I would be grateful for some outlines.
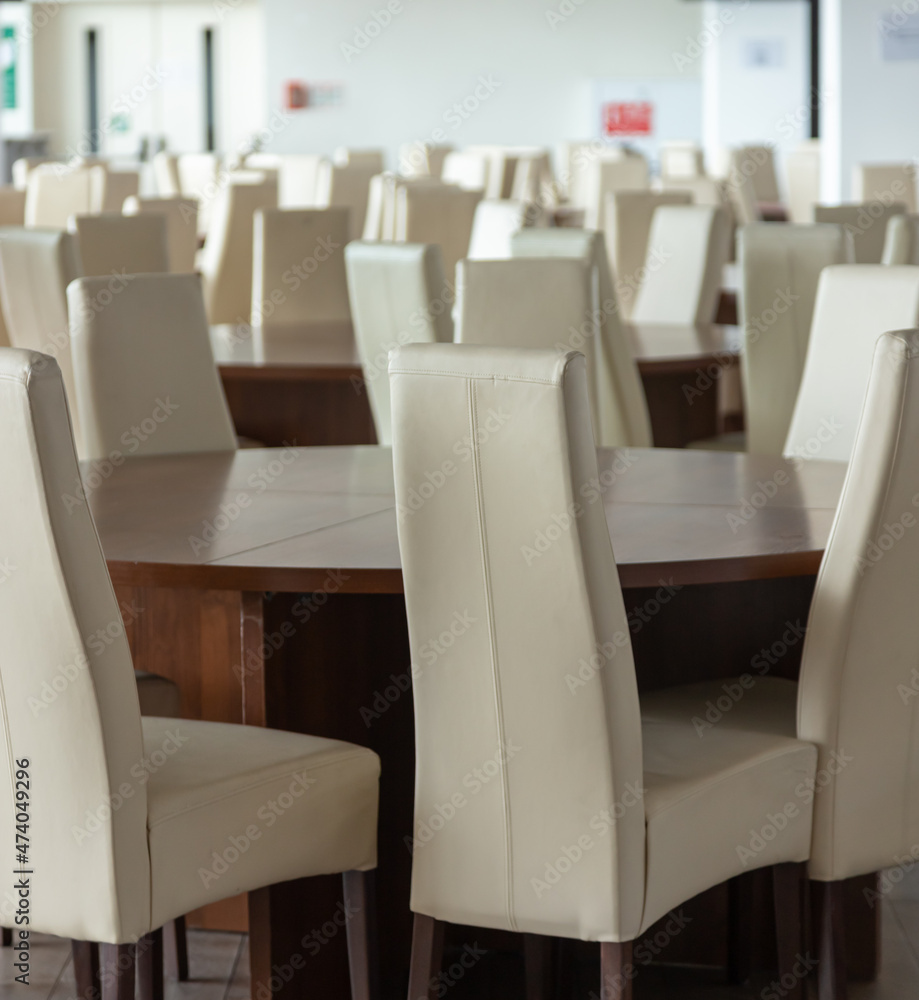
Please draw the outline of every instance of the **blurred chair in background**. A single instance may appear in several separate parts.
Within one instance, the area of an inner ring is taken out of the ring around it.
[[[83,274],[89,276],[120,274],[164,273],[169,271],[169,255],[166,217],[159,213],[132,215],[105,213],[96,215],[77,215],[73,220],[79,243]]]
[[[814,205],[813,221],[819,223],[832,223],[842,225],[853,235],[855,259],[858,264],[879,264],[883,259],[887,228],[890,218],[906,213],[906,206],[901,202],[886,204],[876,200],[860,204],[829,205]]]
[[[198,242],[197,233],[198,203],[196,199],[180,197],[169,197],[146,198],[135,197],[126,199],[124,207],[124,214],[133,215],[154,213],[164,215],[166,219],[169,266],[169,271],[173,273],[193,273],[196,269],[196,259]]]

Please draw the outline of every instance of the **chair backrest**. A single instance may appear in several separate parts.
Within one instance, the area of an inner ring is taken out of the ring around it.
[[[182,193],[178,162],[178,157],[166,151],[160,151],[155,154],[152,161],[155,184],[158,195],[162,198],[172,198],[179,197]]]
[[[252,324],[257,327],[267,322],[301,324],[332,322],[348,323],[351,319],[343,248],[348,242],[349,212],[344,208],[316,209],[274,209],[257,210],[254,217],[254,242],[252,288]]]
[[[76,398],[66,296],[67,285],[82,274],[76,235],[62,230],[16,229],[0,229],[0,302],[10,342],[15,347],[39,352],[56,358],[61,371],[68,399],[77,448],[82,454],[82,437]]]
[[[802,379],[784,451],[787,456],[849,461],[870,370],[872,353],[878,337],[885,331],[919,326],[919,268],[907,266],[893,267],[858,265],[840,265],[825,268],[821,274]]]
[[[64,165],[58,158],[50,156],[34,156],[32,157],[20,157],[13,162],[11,168],[12,182],[14,187],[23,191],[27,190],[28,176],[36,167],[45,164],[53,164]]]
[[[317,188],[320,169],[326,158],[317,154],[283,154],[278,169],[278,186],[279,208],[313,208],[317,206]]]
[[[860,204],[849,204],[832,206],[815,205],[813,219],[819,223],[833,223],[842,225],[853,235],[856,264],[879,264],[883,257],[887,226],[891,218],[906,213],[906,206],[901,202],[887,204],[877,201]]]
[[[611,194],[620,191],[648,190],[649,186],[649,174],[647,160],[642,156],[631,155],[616,159],[598,157],[591,161],[586,173],[586,200],[584,226],[589,229],[602,229],[605,223],[605,209],[607,197]]]
[[[738,250],[740,271],[739,316],[744,332],[744,349],[741,356],[744,391],[746,442],[748,452],[782,455],[803,372],[819,280],[823,267],[853,262],[852,238],[841,226],[756,223],[738,230]]]
[[[769,145],[764,146],[750,145],[732,151],[731,165],[750,178],[756,204],[778,204],[781,198],[776,177],[774,147]]]
[[[195,198],[199,202],[198,225],[199,234],[203,236],[208,234],[211,220],[218,210],[222,192],[230,181],[229,171],[222,166],[221,158],[216,153],[188,153],[179,155],[177,164],[180,187],[178,192],[185,197]]]
[[[399,149],[399,155],[397,171],[401,175],[414,177],[425,176],[440,179],[442,174],[445,158],[456,148],[448,144],[433,144],[429,142],[420,140],[402,144]]]
[[[54,359],[32,352],[6,347],[0,351],[0,439],[4,461],[4,487],[0,501],[0,550],[11,577],[0,587],[0,616],[5,652],[0,668],[4,695],[4,736],[0,753],[11,784],[18,770],[26,769],[33,796],[34,821],[29,830],[29,857],[41,860],[44,876],[33,879],[29,904],[30,929],[63,937],[97,941],[132,940],[149,929],[150,887],[145,782],[135,776],[144,755],[136,684],[122,620],[88,506],[83,498],[61,377]],[[11,858],[16,851],[16,813],[11,801],[0,817],[0,843]],[[45,796],[51,811],[39,803]]]
[[[663,178],[673,179],[701,177],[705,175],[703,150],[696,143],[688,141],[672,141],[660,143],[660,173]]]
[[[349,289],[355,335],[362,361],[363,376],[374,419],[378,444],[392,444],[390,395],[387,368],[387,352],[402,344],[413,342],[453,342],[452,305],[455,299],[454,285],[444,275],[441,251],[437,245],[368,243],[355,241],[345,248]]]
[[[617,191],[607,195],[605,207],[605,223],[603,227],[605,234],[607,254],[615,276],[621,281],[629,279],[636,289],[641,287],[648,251],[648,245],[653,217],[656,209],[663,205],[686,205],[694,203],[693,195],[687,191]],[[623,314],[628,318],[634,307],[635,295],[622,299]]]
[[[74,376],[83,429],[85,458],[103,458],[115,452],[126,456],[236,450],[236,436],[212,353],[199,276],[178,274],[133,275],[119,283],[114,278],[81,278],[68,287],[68,301],[73,331]]]
[[[890,218],[887,225],[883,255],[881,262],[886,265],[919,265],[919,215],[911,214],[909,215],[896,215]]]
[[[122,171],[106,170],[101,211],[107,213],[122,213],[125,202],[128,198],[138,196],[140,189],[140,173],[136,171]]]
[[[396,195],[396,213],[394,237],[397,242],[418,243],[434,243],[441,246],[446,276],[453,277],[457,262],[468,254],[476,207],[482,198],[482,191],[467,190],[447,184],[410,183],[399,186]]]
[[[565,184],[569,202],[573,207],[586,209],[588,202],[588,181],[592,166],[597,160],[612,161],[619,161],[627,157],[628,153],[624,147],[606,144],[599,140],[571,141],[562,144],[561,151],[562,161],[565,165]]]
[[[371,179],[382,171],[371,164],[358,163],[346,165],[337,165],[325,160],[320,166],[317,181],[317,207],[340,207],[349,209],[349,239],[361,239],[367,215]]]
[[[25,226],[25,208],[26,192],[12,186],[5,185],[0,187],[0,226]]]
[[[524,229],[512,238],[513,257],[571,257],[584,261],[591,269],[593,277],[593,315],[599,318],[600,346],[596,353],[596,385],[598,425],[596,436],[599,444],[606,446],[651,447],[652,435],[646,396],[627,332],[620,318],[620,305],[607,259],[603,233],[571,228]]]
[[[730,227],[725,209],[696,205],[664,205],[655,210],[649,240],[644,280],[638,292],[631,318],[636,322],[671,324],[689,324],[708,323],[713,321],[720,291],[724,266],[729,255]]]
[[[511,197],[513,186],[513,180],[518,160],[516,153],[513,149],[499,145],[489,145],[474,145],[466,147],[466,151],[475,155],[482,155],[488,160],[487,180],[485,188],[485,198],[493,200],[506,199]]]
[[[94,215],[76,215],[75,226],[79,241],[83,274],[89,276],[120,274],[162,273],[169,271],[169,256],[166,219],[162,214],[128,215],[112,213]]]
[[[542,151],[519,156],[514,174],[511,199],[530,202],[543,208],[555,207],[558,202],[558,192],[555,182],[548,152]]]
[[[894,201],[904,203],[907,213],[915,213],[917,209],[916,166],[911,162],[884,164],[860,164],[853,167],[853,199],[859,202],[877,201],[888,202]]]
[[[798,697],[798,736],[818,746],[818,786],[814,801],[814,820],[810,875],[819,880],[839,880],[897,865],[919,843],[919,805],[915,792],[919,778],[919,759],[915,753],[919,632],[917,573],[919,562],[919,530],[915,530],[917,517],[916,455],[919,450],[919,330],[884,333],[863,355],[867,391],[850,403],[861,415],[848,472],[813,596],[803,654]]]
[[[337,165],[351,167],[358,167],[368,171],[372,174],[377,174],[385,171],[384,154],[381,149],[357,149],[345,147],[338,147],[333,152],[332,161]]]
[[[58,164],[43,164],[34,168],[28,175],[25,211],[25,225],[31,227],[66,228],[71,215],[97,213],[102,209],[106,174],[105,168],[100,166],[80,167],[68,167]]]
[[[532,223],[535,213],[535,206],[524,201],[502,200],[481,200],[476,207],[467,257],[471,259],[507,259],[511,257],[511,240],[513,235]]]
[[[124,206],[124,214],[129,215],[148,214],[153,213],[165,216],[168,251],[169,271],[173,273],[193,273],[196,268],[196,256],[198,247],[197,226],[198,204],[197,199],[178,197],[142,198],[138,197],[128,198]]]
[[[436,344],[401,347],[390,357],[395,485],[412,663],[416,757],[411,909],[456,923],[596,939],[630,940],[638,934],[643,906],[645,815],[641,799],[642,759],[638,698],[627,621],[602,502],[584,499],[597,476],[584,358],[578,354]],[[594,840],[575,865],[562,858],[560,879],[551,874],[562,851],[582,843],[586,833]],[[433,649],[430,640],[452,626],[456,640]],[[552,784],[551,805],[537,790]]]
[[[726,181],[708,176],[698,177],[662,178],[658,181],[661,192],[685,192],[691,194],[693,204],[725,208],[733,218],[733,207]]]
[[[445,183],[455,184],[465,189],[484,192],[488,185],[490,161],[484,154],[453,150],[449,152],[444,159],[441,174],[441,180]]]
[[[215,200],[209,234],[200,258],[200,270],[204,277],[205,300],[210,323],[248,323],[252,307],[253,246],[254,216],[259,209],[277,207],[277,186],[275,182],[262,179],[258,173],[251,179],[240,173],[230,175]]]
[[[784,154],[787,194],[788,213],[791,222],[804,224],[812,221],[814,216],[814,207],[820,200],[820,140],[811,140]]]

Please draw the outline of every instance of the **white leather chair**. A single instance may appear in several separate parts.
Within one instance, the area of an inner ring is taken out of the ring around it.
[[[603,234],[574,228],[534,228],[521,231],[512,238],[512,256],[517,257],[559,257],[581,259],[592,271],[592,311],[599,319],[601,345],[596,357],[598,429],[597,440],[609,446],[651,447],[653,443],[649,412],[641,378],[626,330],[620,318],[620,303],[611,277]]]
[[[807,140],[794,149],[785,152],[784,158],[789,218],[791,222],[803,224],[813,221],[814,206],[820,202],[820,140]]]
[[[871,365],[872,352],[879,336],[886,330],[919,327],[919,268],[909,266],[887,267],[879,265],[843,265],[825,268],[820,277],[805,365],[784,452],[788,456],[846,461],[850,459]]]
[[[589,196],[589,176],[596,161],[618,162],[632,155],[625,147],[611,144],[595,139],[588,141],[571,141],[561,144],[561,159],[566,167],[565,184],[568,200],[573,207],[587,209]]]
[[[498,259],[507,259],[511,257],[511,240],[513,235],[525,227],[533,224],[536,213],[535,205],[524,201],[504,200],[482,200],[476,205],[467,257],[475,260]]]
[[[319,172],[325,157],[315,154],[283,154],[280,158],[280,166],[278,170],[278,186],[279,208],[313,208],[317,206],[317,188]]]
[[[746,870],[737,849],[774,814],[796,801],[795,788],[814,779],[816,749],[790,736],[723,729],[706,745],[688,719],[642,723],[627,619],[602,501],[586,499],[599,474],[592,433],[584,356],[569,352],[475,348],[463,345],[409,345],[394,352],[390,361],[396,502],[408,512],[400,517],[399,536],[414,673],[416,768],[411,905],[415,918],[410,998],[421,997],[438,971],[445,923],[600,942],[602,998],[631,998],[631,943],[673,907]],[[812,811],[803,800],[795,816],[746,868],[776,866],[777,882],[809,857]],[[476,623],[441,655],[435,670],[423,664],[417,653],[458,606]],[[451,457],[450,475],[430,501],[407,506],[427,470],[440,468],[455,441],[469,440],[469,459]],[[464,774],[488,775],[473,791]]]
[[[93,215],[77,215],[72,223],[78,236],[83,274],[95,276],[117,274],[165,273],[169,271],[169,255],[166,217],[161,214],[127,215],[111,213]]]
[[[607,253],[614,275],[621,281],[630,277],[636,290],[640,288],[648,253],[648,243],[655,209],[663,205],[686,205],[694,203],[693,195],[687,191],[619,191],[608,194],[606,199],[604,227]],[[622,297],[622,311],[626,319],[630,316],[635,304],[635,294]]]
[[[155,186],[158,196],[162,198],[176,198],[182,194],[178,162],[178,156],[164,150],[156,153],[152,161]]]
[[[74,167],[57,164],[41,164],[28,173],[25,209],[25,226],[32,227],[66,228],[69,218],[74,215],[99,213],[102,209],[106,175],[106,170],[103,166]]]
[[[179,153],[177,165],[179,181],[179,193],[184,197],[194,198],[199,202],[198,225],[199,236],[204,236],[208,234],[212,218],[218,210],[222,192],[230,180],[230,174],[234,173],[223,166],[220,156],[214,153]]]
[[[881,262],[886,265],[919,265],[919,215],[911,214],[909,215],[896,215],[890,218],[888,222],[885,237],[885,243]]]
[[[894,866],[919,843],[919,811],[916,807],[917,759],[912,750],[915,728],[915,651],[919,642],[919,619],[916,614],[919,537],[902,519],[916,509],[915,458],[919,445],[919,330],[883,333],[862,360],[867,391],[850,402],[861,415],[846,479],[811,604],[798,684],[777,678],[759,676],[727,714],[711,727],[705,719],[706,703],[722,696],[734,677],[642,696],[642,717],[649,721],[697,720],[701,744],[718,739],[731,730],[792,736],[816,744],[819,753],[809,874],[821,889],[824,930],[819,935],[819,997],[823,1000],[843,1000],[846,995],[842,880]],[[834,348],[841,353],[847,349],[843,341]]]
[[[34,793],[52,796],[54,822],[32,824],[30,854],[41,861],[45,875],[32,883],[29,930],[103,945],[103,997],[133,1000],[135,942],[151,943],[166,922],[197,907],[278,882],[313,875],[345,872],[345,896],[359,907],[347,937],[360,949],[368,911],[357,902],[364,874],[375,866],[379,760],[372,751],[347,743],[250,726],[140,716],[129,647],[123,633],[106,646],[87,647],[85,637],[121,617],[88,505],[67,509],[61,500],[79,475],[60,375],[54,360],[29,352],[6,348],[0,352],[0,426],[6,487],[0,500],[1,547],[15,566],[28,566],[28,574],[0,594],[0,620],[9,658],[3,661],[3,688],[12,703],[25,705],[29,697],[60,676],[61,664],[81,663],[65,695],[45,713],[10,712],[3,750],[9,775],[25,770]],[[260,805],[281,794],[292,800],[282,822],[266,827],[223,875],[205,881],[199,871],[212,869],[214,848],[255,822]],[[70,830],[85,828],[87,814],[98,817],[99,829],[81,841]],[[369,996],[369,976],[355,975],[355,995]],[[152,771],[137,766],[151,757],[165,761]],[[3,834],[9,852],[14,852],[13,826]],[[186,282],[184,275],[157,279]],[[119,808],[102,809],[118,799]]]
[[[723,209],[707,206],[685,205],[662,205],[655,210],[648,242],[648,255],[642,283],[638,291],[632,315],[633,322],[668,324],[690,324],[709,323],[713,321],[720,291],[723,270],[728,258],[730,234],[729,220]]]
[[[323,161],[320,165],[317,178],[317,188],[316,205],[321,208],[340,207],[349,209],[349,239],[358,239],[362,236],[367,215],[371,179],[383,171],[372,163],[358,162],[346,165],[335,164],[329,161]]]
[[[35,156],[33,157],[22,157],[14,161],[11,167],[12,182],[14,187],[23,191],[27,190],[28,176],[35,167],[45,164],[53,164],[64,165],[58,158],[50,156]]]
[[[489,176],[490,160],[485,154],[453,150],[448,153],[444,159],[441,175],[441,180],[445,183],[455,184],[465,189],[484,193],[489,183]]]
[[[739,293],[739,319],[745,335],[741,359],[747,452],[782,455],[802,377],[820,276],[824,267],[853,262],[852,238],[841,226],[757,223],[738,230],[738,250],[741,278]]]
[[[384,155],[382,149],[357,149],[346,147],[338,147],[333,151],[332,162],[336,165],[341,166],[358,167],[368,170],[373,174],[381,173],[385,170]]]
[[[731,151],[731,171],[738,170],[750,180],[757,208],[762,205],[778,205],[781,200],[776,174],[774,148],[770,145],[749,145]]]
[[[597,157],[592,160],[587,168],[585,180],[585,194],[586,200],[584,226],[589,229],[602,229],[605,222],[605,208],[608,195],[621,191],[647,190],[649,186],[648,162],[642,156],[630,155],[617,159],[610,159],[603,157]]]
[[[442,173],[445,159],[448,154],[454,151],[455,147],[448,144],[435,144],[425,141],[414,141],[401,144],[399,150],[398,173],[404,176],[413,177],[425,176],[440,180]]]
[[[886,204],[876,201],[859,204],[848,204],[831,206],[823,205],[814,205],[813,221],[820,223],[831,223],[843,225],[853,235],[856,264],[877,264],[882,261],[886,237],[886,230],[891,218],[906,213],[906,206],[901,202]]]
[[[127,215],[149,214],[151,213],[165,215],[168,251],[169,271],[173,273],[193,273],[196,269],[196,258],[198,246],[197,227],[198,205],[197,199],[178,197],[127,198],[123,211]]]
[[[904,203],[907,213],[917,213],[916,166],[911,162],[883,164],[860,164],[853,167],[853,177],[852,194],[855,201],[863,203],[870,201],[894,201]]]
[[[396,211],[394,238],[396,242],[413,243],[433,243],[439,245],[443,256],[445,273],[452,277],[458,261],[468,253],[476,207],[482,198],[482,192],[464,189],[446,184],[412,183],[399,186],[396,193]]]
[[[231,323],[248,323],[252,308],[253,222],[255,212],[261,208],[277,208],[277,183],[266,180],[259,173],[247,174],[241,171],[229,174],[215,201],[209,234],[199,260],[199,268],[204,278],[205,298],[209,320],[212,324]]]
[[[15,226],[22,227],[25,223],[25,208],[26,192],[11,185],[2,185],[0,189],[0,226]]]
[[[553,175],[549,153],[543,149],[530,152],[522,152],[518,155],[510,198],[514,200],[529,202],[543,208],[552,208],[558,205],[558,189]]]
[[[121,170],[109,170],[105,174],[101,212],[106,213],[122,213],[127,198],[138,197],[140,190],[140,175],[139,171]]]
[[[195,452],[236,450],[236,437],[211,349],[199,277],[195,275],[146,274],[131,276],[127,283],[115,287],[115,279],[98,277],[80,278],[69,286],[67,296],[74,336],[72,346],[77,405],[82,423],[84,446],[82,458],[103,458],[115,451],[128,457]]]
[[[343,252],[349,237],[349,212],[343,208],[317,209],[275,209],[257,210],[254,217],[254,243],[252,289],[252,326],[261,326],[269,322],[277,324],[350,323],[351,318],[344,256]]]
[[[407,244],[387,244],[354,241],[344,248],[355,336],[361,356],[363,377],[374,420],[378,444],[388,446],[392,442],[389,385],[387,370],[388,352],[400,344],[411,342],[452,342],[454,333],[451,310],[455,297],[453,285],[445,277],[440,248],[435,245]]]
[[[484,198],[494,200],[511,198],[514,176],[518,159],[516,150],[510,147],[492,144],[465,146],[465,151],[477,155],[484,156],[488,162],[487,180]]]
[[[694,142],[688,141],[667,141],[660,144],[660,174],[662,178],[673,179],[689,179],[705,176],[704,159],[704,153],[700,146]]]

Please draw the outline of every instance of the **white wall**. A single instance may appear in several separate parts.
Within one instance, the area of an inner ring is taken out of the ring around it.
[[[701,5],[678,0],[394,0],[390,22],[361,50],[356,45],[355,33],[373,19],[373,11],[387,11],[387,0],[264,0],[268,54],[268,107],[273,110],[281,101],[283,82],[291,79],[314,83],[337,83],[344,86],[343,106],[298,112],[270,146],[276,151],[328,152],[338,145],[381,146],[389,151],[391,167],[400,142],[429,138],[440,128],[446,141],[458,145],[483,142],[546,145],[599,134],[592,112],[591,80],[613,78],[680,77],[676,57],[698,33]],[[482,78],[493,81],[494,90],[467,119],[454,115],[451,107],[474,93]],[[683,76],[699,77],[698,61],[683,69]],[[354,46],[355,52],[341,50],[343,44]]]

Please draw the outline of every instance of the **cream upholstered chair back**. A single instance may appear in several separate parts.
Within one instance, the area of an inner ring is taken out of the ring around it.
[[[254,221],[254,243],[252,289],[252,325],[257,326],[265,323],[298,324],[337,322],[346,323],[351,320],[344,255],[343,251],[348,241],[348,210],[343,208],[317,209],[269,209],[256,210]]]
[[[169,272],[169,259],[166,217],[160,214],[130,215],[107,213],[94,215],[76,215],[75,226],[79,242],[83,274],[88,275],[134,274]]]
[[[744,347],[741,357],[743,377],[747,452],[782,455],[803,372],[820,275],[824,267],[853,262],[852,237],[840,226],[757,223],[738,230],[738,250],[740,271],[739,318],[744,331]]]
[[[824,268],[820,278],[804,369],[784,452],[788,456],[846,461],[850,458],[871,365],[872,352],[879,336],[885,331],[919,326],[919,268],[908,266],[893,267],[858,265],[840,265]]]
[[[210,323],[248,323],[252,305],[253,242],[254,214],[259,209],[277,207],[277,184],[257,173],[247,174],[241,171],[229,176],[216,198],[210,230],[199,264],[204,280],[205,299]]]
[[[177,155],[164,151],[160,151],[155,154],[152,161],[154,178],[157,194],[162,198],[175,198],[182,194]]]
[[[122,213],[126,199],[138,196],[140,191],[140,173],[136,171],[120,170],[106,170],[101,212]]]
[[[25,209],[25,225],[31,227],[66,228],[69,218],[74,215],[96,213],[102,211],[106,176],[105,168],[101,166],[71,167],[60,164],[44,164],[36,167],[28,174]]]
[[[39,165],[56,163],[62,165],[61,161],[51,156],[35,156],[33,157],[21,157],[14,161],[11,167],[12,181],[14,187],[24,192],[27,188],[29,174]]]
[[[891,218],[906,213],[906,206],[901,202],[886,204],[880,201],[872,201],[859,204],[830,205],[814,205],[813,221],[820,223],[833,223],[843,225],[853,235],[856,264],[879,264],[883,258],[887,227]]]
[[[635,322],[670,324],[687,324],[708,323],[713,321],[720,291],[723,270],[729,255],[730,227],[726,212],[721,208],[691,205],[663,205],[655,210],[648,242],[648,253],[643,283],[638,291],[632,317]]]
[[[395,485],[411,652],[416,726],[416,771],[411,908],[454,923],[598,940],[627,940],[637,933],[643,909],[645,809],[621,807],[643,778],[639,710],[629,632],[602,502],[585,499],[585,487],[598,476],[583,356],[572,353],[437,344],[401,347],[390,357]],[[429,643],[452,625],[457,638],[441,652]],[[553,878],[551,892],[535,891],[561,857],[562,878]],[[572,691],[570,678],[592,671],[591,690]],[[428,499],[431,471],[443,472],[443,482]],[[583,850],[584,836],[592,836],[593,850]]]
[[[0,226],[25,226],[25,208],[26,192],[10,185],[0,186]]]
[[[835,881],[893,866],[919,842],[919,759],[914,751],[916,720],[916,650],[919,645],[919,617],[916,613],[919,534],[915,529],[917,505],[916,456],[919,443],[919,331],[913,329],[869,338],[861,357],[867,391],[850,400],[855,415],[862,411],[845,484],[820,570],[808,622],[798,693],[798,736],[818,745],[818,774],[827,776],[814,801],[814,826],[809,875],[817,880]]]
[[[197,199],[180,197],[165,197],[147,198],[133,197],[126,200],[124,210],[125,215],[158,214],[165,216],[168,251],[169,271],[173,273],[193,273],[196,268],[196,256],[198,247],[197,228],[198,204]]]
[[[467,190],[478,191],[484,193],[489,183],[489,175],[490,161],[488,157],[481,153],[454,150],[449,152],[444,159],[441,175],[441,180],[445,183],[454,184]]]
[[[115,452],[127,456],[235,450],[236,438],[212,352],[198,275],[149,274],[132,276],[119,287],[112,278],[81,278],[68,288],[68,304],[75,335],[73,341],[75,384],[82,422],[85,458],[101,458]]]
[[[908,213],[917,212],[916,164],[910,162],[881,164],[860,164],[853,167],[852,195],[854,200],[862,203],[870,201],[899,202],[904,204]]]
[[[670,141],[661,143],[660,150],[660,171],[661,177],[671,179],[686,179],[705,176],[703,150],[696,143],[689,141]]]
[[[445,159],[448,154],[454,151],[455,147],[448,144],[433,144],[427,141],[416,140],[412,142],[404,143],[399,147],[399,154],[397,172],[404,176],[414,177],[425,176],[440,180],[442,173]]]
[[[557,202],[557,191],[548,151],[535,151],[531,153],[521,153],[518,157],[510,196],[512,200],[530,202],[545,208],[555,206]]]
[[[784,153],[784,159],[788,213],[791,222],[804,224],[813,221],[814,206],[820,201],[820,140],[809,140],[802,143],[797,147]]]
[[[60,372],[54,359],[22,349],[0,349],[0,438],[4,460],[4,487],[0,501],[0,548],[14,576],[0,591],[0,623],[6,651],[0,668],[6,707],[1,755],[12,786],[20,769],[32,786],[33,822],[29,830],[31,858],[41,859],[43,875],[31,882],[30,929],[66,938],[112,942],[149,925],[150,901],[146,790],[131,775],[144,758],[136,683],[118,606],[87,504],[73,500],[79,475]],[[16,812],[10,805],[0,817],[0,843],[10,858],[16,853]],[[135,793],[119,797],[119,787],[128,783]],[[106,643],[87,641],[103,633]]]
[[[325,158],[317,154],[283,154],[280,159],[280,165],[278,169],[278,184],[279,208],[312,208],[317,206],[317,184],[321,165]]]
[[[10,342],[15,347],[41,352],[56,358],[61,371],[69,403],[74,434],[78,449],[82,449],[82,438],[74,384],[70,329],[68,319],[66,289],[69,283],[82,274],[76,235],[60,230],[16,229],[0,229],[0,302]]]
[[[883,254],[881,262],[886,265],[919,265],[919,215],[911,214],[909,215],[896,215],[890,218],[887,225]]]
[[[658,185],[662,192],[686,192],[690,194],[694,204],[725,208],[733,218],[733,205],[729,194],[727,181],[708,176],[699,177],[659,178]]]
[[[511,240],[513,235],[533,223],[536,213],[535,205],[523,201],[503,200],[482,200],[476,205],[468,252],[468,259],[507,259],[511,257]]]
[[[608,257],[614,274],[621,281],[627,280],[636,291],[641,286],[643,271],[646,264],[651,227],[655,210],[662,205],[690,205],[695,200],[689,191],[617,191],[606,196],[604,229]],[[623,315],[628,319],[634,307],[635,295],[629,295],[622,298]]]
[[[522,230],[511,239],[513,257],[569,257],[582,260],[590,267],[592,275],[592,311],[598,322],[600,341],[595,354],[598,429],[596,435],[598,442],[606,446],[650,447],[653,442],[647,402],[638,368],[626,330],[621,322],[619,301],[607,260],[603,234],[574,228],[532,229]]]
[[[195,197],[206,202],[213,198],[218,185],[221,161],[217,153],[190,153],[180,154],[177,158],[177,171],[181,194],[187,197]]]
[[[382,149],[360,149],[345,147],[338,147],[333,151],[332,160],[336,165],[364,168],[375,174],[383,172],[385,168],[384,155]]]
[[[749,145],[731,151],[731,165],[732,173],[737,169],[750,180],[756,205],[767,204],[777,205],[781,199],[776,175],[774,147],[769,145],[763,146]]]
[[[349,212],[349,239],[360,239],[363,233],[368,207],[371,180],[376,175],[382,172],[382,168],[376,169],[372,163],[357,162],[345,165],[335,164],[329,161],[323,161],[318,171],[316,203],[317,207],[334,207],[347,208]]]
[[[482,192],[464,189],[445,184],[412,183],[399,186],[396,195],[396,212],[394,237],[397,242],[416,243],[435,243],[441,247],[446,275],[452,276],[458,261],[468,254],[476,206],[482,198]]]
[[[605,223],[605,208],[608,195],[618,191],[648,190],[649,186],[649,173],[647,160],[643,156],[628,155],[615,159],[597,157],[590,161],[585,175],[586,200],[584,226],[589,229],[602,229]]]
[[[488,161],[487,178],[485,189],[485,198],[494,200],[511,198],[514,176],[518,160],[517,152],[509,147],[492,144],[467,146],[464,150],[474,155],[482,156]]]
[[[391,445],[391,406],[387,368],[388,352],[401,344],[412,342],[453,342],[453,326],[451,310],[455,297],[453,285],[445,279],[440,248],[435,245],[407,244],[387,244],[354,241],[345,248],[349,289],[355,335],[361,356],[363,376],[374,420],[378,444]]]

